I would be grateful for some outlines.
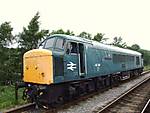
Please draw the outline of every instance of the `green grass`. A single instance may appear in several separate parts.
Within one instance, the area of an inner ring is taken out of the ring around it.
[[[18,96],[19,94],[18,100],[18,104],[15,100],[15,87],[13,86],[0,86],[0,111],[7,110],[5,109],[16,107],[14,106],[25,104],[26,102],[22,99],[22,95],[23,89],[19,89],[19,91]]]
[[[148,66],[144,66],[144,71],[150,70],[150,65],[146,65]]]

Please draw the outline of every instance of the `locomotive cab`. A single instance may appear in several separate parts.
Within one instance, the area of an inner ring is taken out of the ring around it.
[[[40,44],[39,49],[34,49],[29,51],[24,54],[23,65],[24,63],[24,74],[23,78],[24,82],[34,84],[45,84],[49,85],[53,83],[54,82],[53,77],[53,55],[54,47],[56,39],[55,37],[50,37],[45,40]]]
[[[54,83],[58,83],[64,81],[64,82],[68,81],[75,80],[82,78],[84,78],[86,74],[86,66],[85,57],[86,59],[85,51],[85,47],[83,43],[74,41],[75,40],[69,40],[62,36],[56,35],[50,37],[45,40],[40,44],[39,49],[30,50],[24,54],[24,82],[39,84],[45,84],[49,85]]]
[[[53,66],[54,76],[54,83],[58,83],[64,81],[64,82],[69,81],[76,80],[82,78],[84,78],[86,74],[86,66],[85,57],[86,59],[85,51],[85,47],[84,43],[80,42],[75,41],[77,40],[68,39],[64,36],[54,35],[44,41],[43,48],[45,49],[52,50],[53,54],[53,60],[54,68]],[[51,43],[52,38],[56,40],[53,43],[53,47],[48,47]],[[50,44],[49,43],[50,40]]]
[[[75,40],[66,39],[64,36],[55,35],[50,37],[45,40],[40,44],[39,49],[30,50],[24,54],[24,62],[23,60],[24,68],[24,73],[23,80],[27,85],[28,86],[24,92],[25,97],[29,98],[29,102],[31,98],[33,102],[40,98],[44,98],[45,102],[43,103],[49,103],[57,100],[57,98],[63,96],[63,92],[64,92],[63,86],[53,87],[54,85],[59,83],[78,80],[86,77],[86,66],[85,57],[86,59],[85,52],[85,47],[84,43],[75,41]],[[53,95],[53,91],[58,91],[57,94]],[[48,99],[46,98],[49,97]]]

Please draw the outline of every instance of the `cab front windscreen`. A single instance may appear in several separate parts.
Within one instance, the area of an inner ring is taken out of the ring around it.
[[[55,38],[50,38],[46,40],[44,45],[44,49],[48,49],[53,48],[55,40]]]
[[[57,37],[52,37],[54,38],[49,38],[44,41],[40,44],[39,48],[46,49],[52,49],[56,51],[64,51],[65,40],[63,38]]]

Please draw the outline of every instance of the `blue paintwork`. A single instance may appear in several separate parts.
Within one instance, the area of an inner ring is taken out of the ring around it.
[[[71,55],[65,54],[64,57],[64,75],[65,81],[69,81],[73,79],[78,79],[79,78],[79,74],[78,69],[79,71],[79,67],[78,62],[79,64],[78,59],[78,55]],[[73,65],[74,64],[76,65]]]
[[[134,69],[143,67],[142,62],[141,54],[137,52],[130,50],[120,48],[102,44],[97,42],[81,38],[72,36],[64,35],[53,35],[53,36],[66,39],[66,43],[68,41],[73,41],[75,42],[84,44],[85,53],[86,59],[85,63],[87,68],[87,70],[84,75],[84,79],[83,77],[82,79],[79,73],[79,59],[78,55],[72,55],[66,54],[65,50],[61,51],[53,50],[53,57],[57,56],[58,58],[59,56],[63,57],[64,72],[61,75],[57,76],[54,75],[54,83],[58,83],[63,82],[76,80],[85,79],[98,76],[103,76],[119,72],[126,71]],[[120,63],[114,63],[113,60],[113,54],[117,54],[134,56],[134,60],[133,62],[129,61]],[[70,64],[71,61],[74,64],[76,64],[76,68],[72,70],[68,69],[67,68],[67,64]],[[140,64],[138,65],[136,65],[136,61],[135,57],[138,56],[140,59]],[[122,67],[122,65],[125,65],[125,67]]]

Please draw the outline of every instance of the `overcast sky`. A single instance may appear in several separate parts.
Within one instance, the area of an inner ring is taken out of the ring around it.
[[[54,30],[61,28],[65,30],[69,29],[75,32],[75,34],[79,34],[80,32],[85,31],[93,35],[97,33],[97,32],[104,33],[106,37],[111,40],[116,36],[121,36],[126,43],[127,41],[127,45],[139,44],[141,48],[145,49],[150,50],[150,13],[150,0],[0,0],[0,24],[6,21],[11,21],[11,24],[14,29],[14,34],[22,31],[23,26],[26,27],[38,10],[40,15],[41,28],[45,29]]]

